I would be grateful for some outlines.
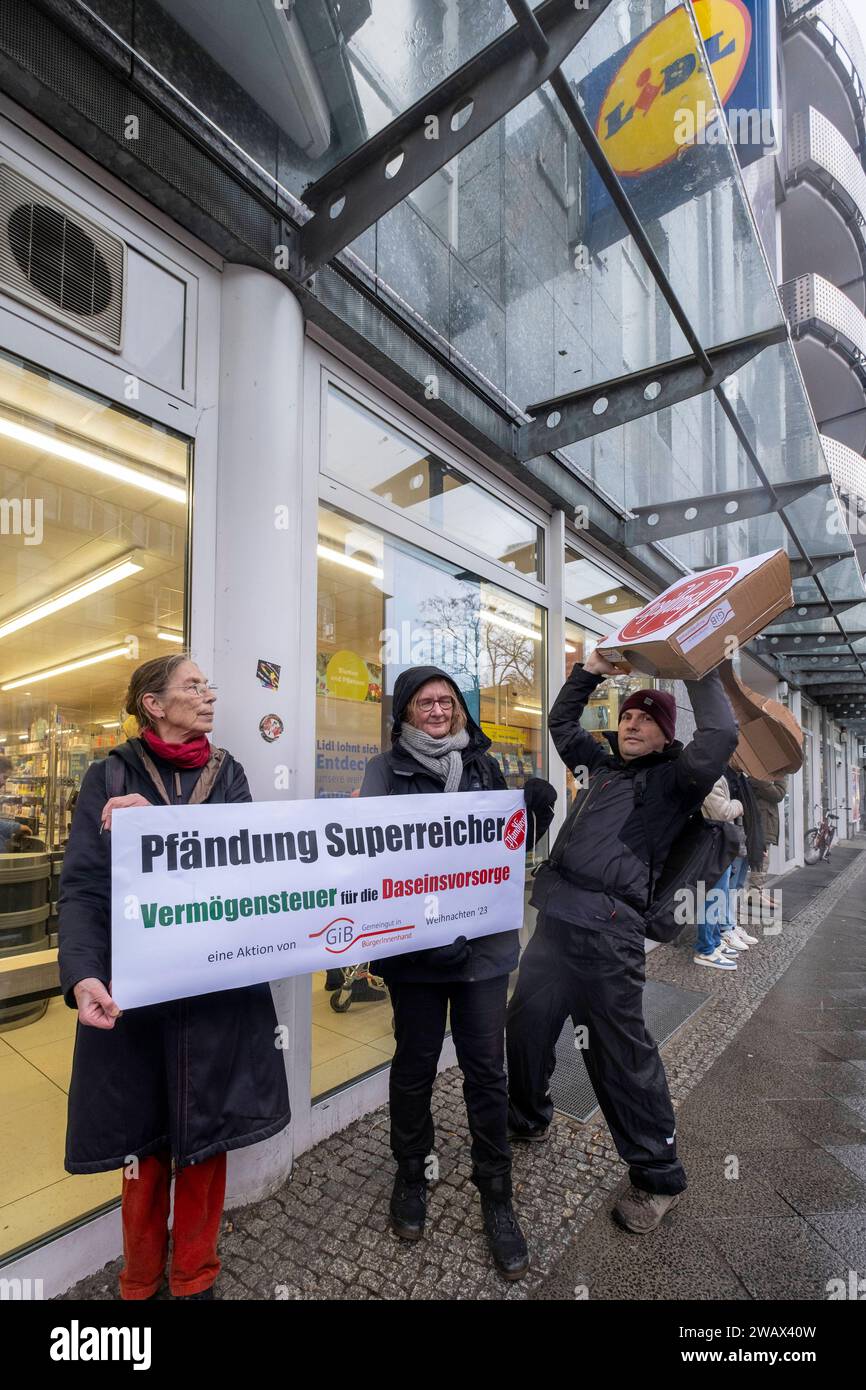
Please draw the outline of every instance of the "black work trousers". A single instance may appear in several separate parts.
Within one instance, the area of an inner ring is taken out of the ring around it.
[[[554,1113],[548,1085],[555,1065],[555,1046],[566,1019],[571,1017],[593,1089],[621,1158],[628,1164],[633,1185],[651,1193],[674,1194],[686,1189],[685,1171],[676,1154],[674,1114],[658,1047],[646,1029],[643,1013],[645,958],[643,937],[637,930],[629,934],[592,930],[540,914],[534,934],[523,955],[516,988],[507,1011],[507,1049],[511,1127],[516,1131],[546,1128]]]
[[[446,1029],[447,1010],[450,1003],[452,1035],[459,1065],[464,1075],[463,1091],[472,1141],[473,1181],[482,1193],[503,1200],[511,1196],[511,1151],[507,1136],[507,1087],[504,1065],[504,1033],[508,978],[507,974],[483,981],[454,983],[392,983],[389,987],[393,1006],[396,1047],[390,1074],[391,1147],[400,1172],[409,1178],[421,1176],[434,1145],[434,1125],[431,1110],[431,1096]]]

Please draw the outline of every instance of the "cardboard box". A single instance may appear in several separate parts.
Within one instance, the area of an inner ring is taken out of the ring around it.
[[[720,676],[727,691],[740,728],[738,745],[732,760],[734,766],[753,777],[764,780],[799,771],[803,761],[803,731],[792,712],[779,702],[753,691],[738,678],[729,662],[724,662],[720,669]]]
[[[621,671],[637,670],[651,676],[686,679],[699,678],[716,667],[731,654],[726,639],[735,637],[742,643],[759,632],[776,617],[794,605],[788,554],[781,549],[681,578],[624,623],[616,633],[598,643],[597,651]]]

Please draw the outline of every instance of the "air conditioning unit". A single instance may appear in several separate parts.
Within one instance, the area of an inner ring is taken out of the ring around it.
[[[118,351],[122,346],[126,272],[126,244],[55,198],[8,165],[0,164],[0,290],[81,334]]]

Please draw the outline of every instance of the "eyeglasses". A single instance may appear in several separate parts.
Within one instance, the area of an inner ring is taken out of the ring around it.
[[[431,712],[435,705],[439,705],[443,713],[447,714],[452,712],[454,701],[453,697],[444,697],[439,699],[426,698],[418,700],[416,706],[419,711],[425,714]]]
[[[202,697],[210,693],[216,693],[217,687],[207,682],[188,682],[182,685],[165,687],[163,691],[158,693],[165,694],[174,691],[179,691],[186,694],[193,694]]]

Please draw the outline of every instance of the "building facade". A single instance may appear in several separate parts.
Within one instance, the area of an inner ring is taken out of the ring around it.
[[[8,0],[0,19],[0,452],[3,503],[0,722],[5,913],[0,932],[0,1086],[5,1087],[0,1261],[59,1290],[119,1252],[118,1173],[71,1178],[63,1170],[63,1131],[75,1018],[56,995],[56,880],[83,770],[124,736],[126,680],[136,663],[185,643],[218,688],[216,739],[244,763],[256,800],[349,796],[359,787],[367,760],[385,746],[394,679],[407,665],[431,661],[454,673],[511,787],[542,774],[559,790],[556,830],[569,802],[569,779],[547,738],[547,710],[572,664],[681,573],[786,546],[794,566],[797,612],[738,658],[746,683],[789,704],[806,729],[807,765],[791,782],[773,871],[799,863],[810,803],[846,798],[857,754],[841,740],[837,706],[799,677],[794,638],[844,635],[866,625],[866,589],[780,305],[779,151],[762,146],[744,166],[722,119],[701,139],[758,35],[775,62],[797,38],[770,6],[550,2],[537,10],[550,59],[532,58],[531,31],[498,5],[439,0],[245,5],[184,0]],[[320,974],[275,983],[294,1118],[287,1133],[231,1156],[228,1202],[253,1201],[286,1179],[295,1155],[385,1101],[392,1040],[387,999],[335,1009]],[[620,700],[643,676],[605,685],[584,716],[599,738],[617,723]],[[674,115],[699,113],[693,138],[678,143]],[[598,163],[570,99],[591,114]],[[685,737],[691,716],[681,687],[674,687]]]

